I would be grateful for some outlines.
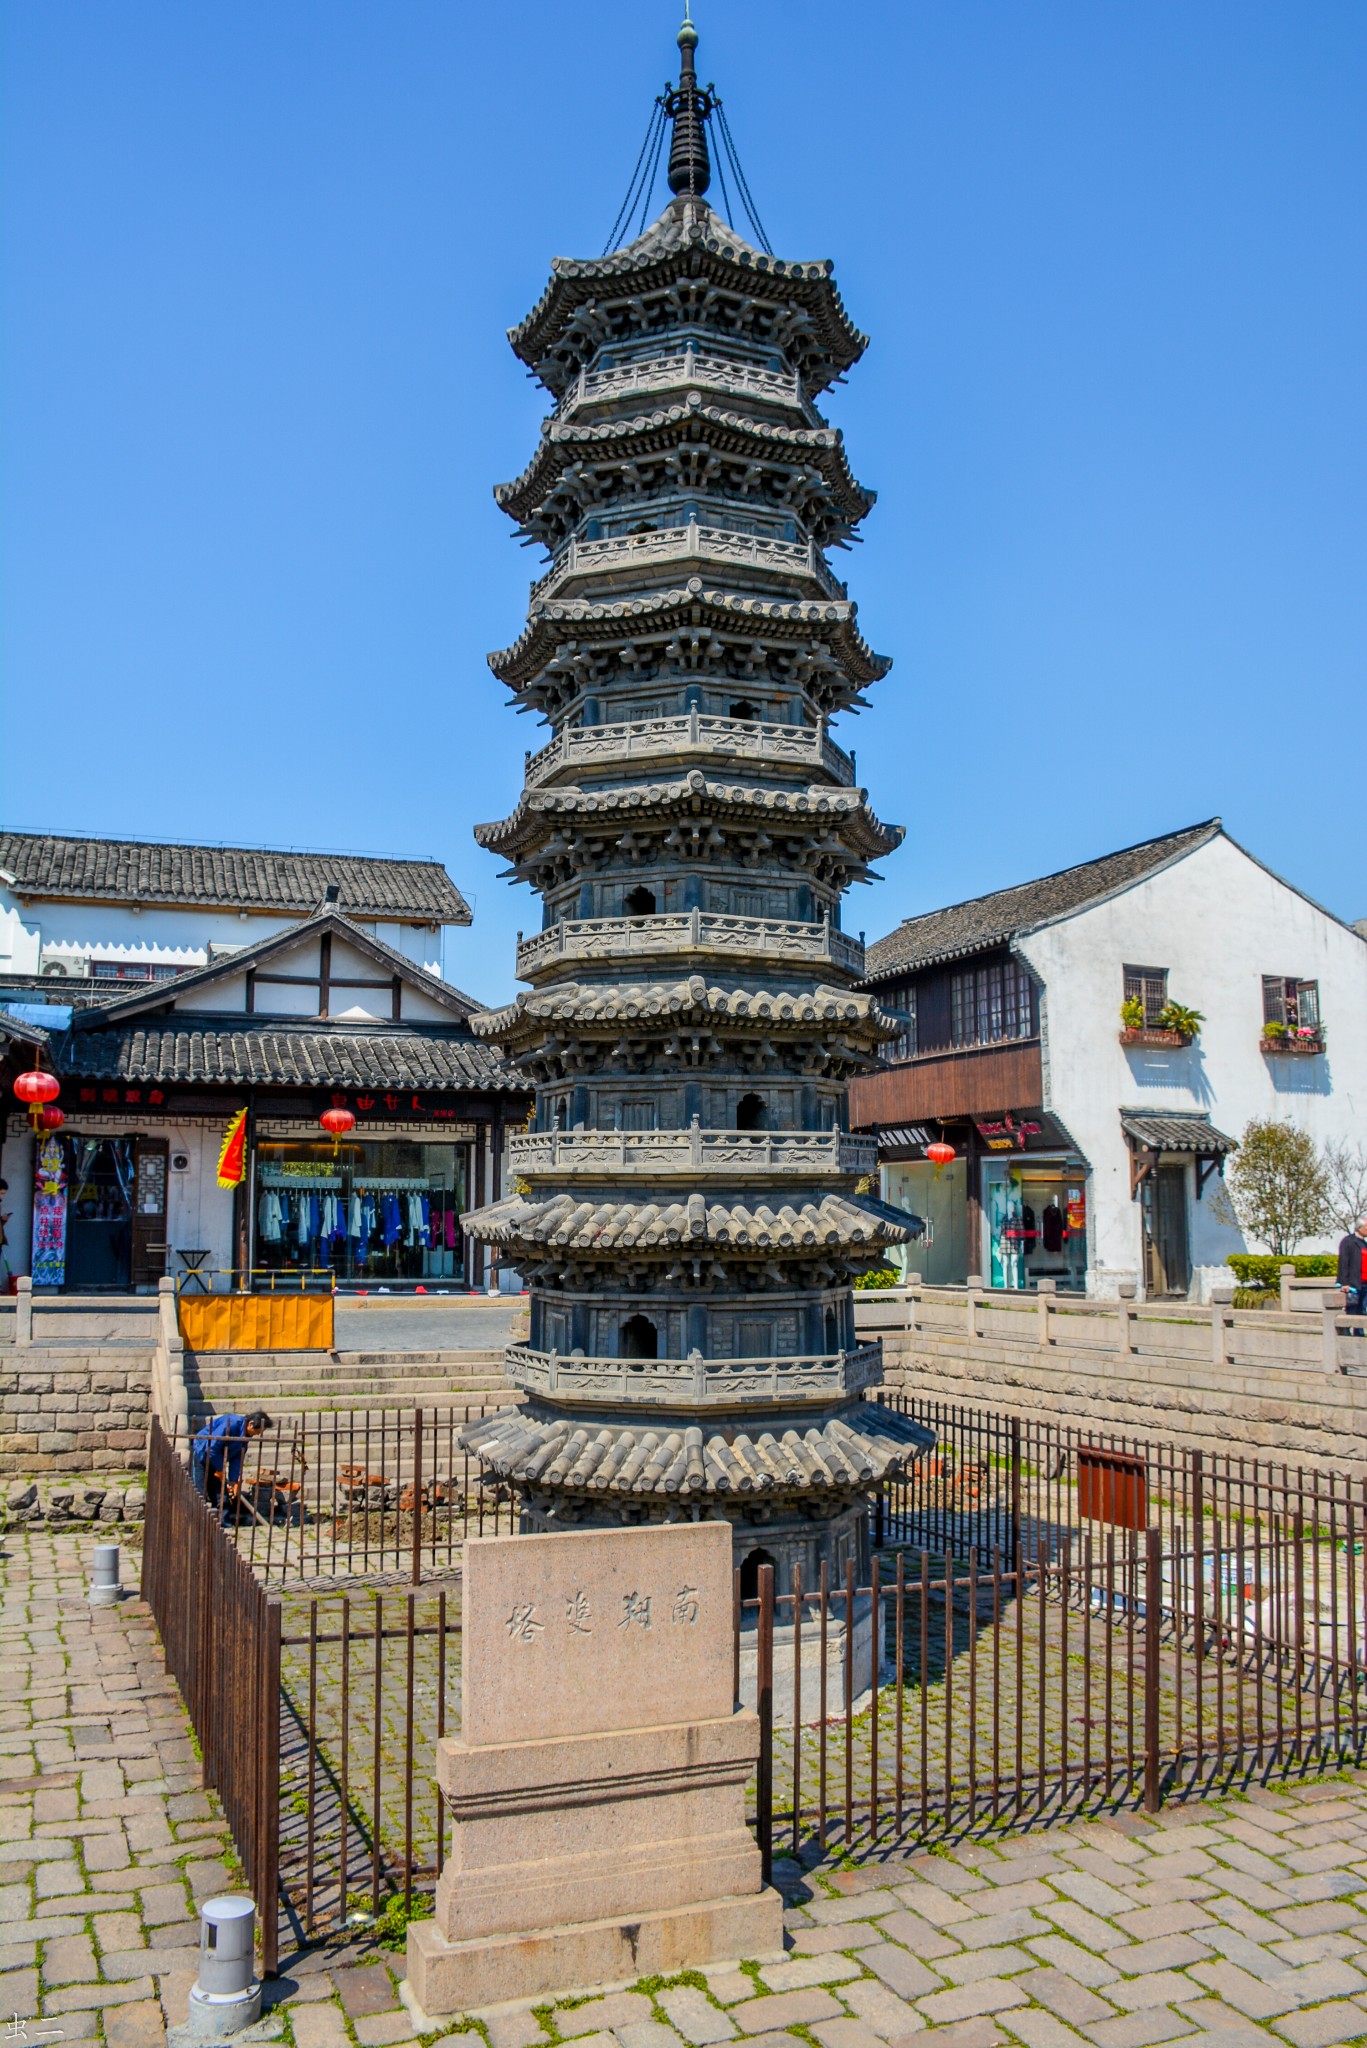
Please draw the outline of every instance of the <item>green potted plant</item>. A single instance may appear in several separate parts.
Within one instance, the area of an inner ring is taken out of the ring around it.
[[[1143,1030],[1145,1020],[1143,1003],[1139,997],[1131,996],[1124,1000],[1120,1009],[1121,1024],[1124,1029],[1131,1031]]]
[[[1274,1042],[1285,1040],[1287,1036],[1287,1027],[1282,1021],[1273,1020],[1265,1023],[1263,1029],[1263,1035],[1265,1039]]]
[[[1185,1042],[1194,1042],[1199,1036],[1204,1019],[1203,1013],[1170,999],[1164,1006],[1160,1014],[1160,1024],[1162,1028],[1176,1033]]]

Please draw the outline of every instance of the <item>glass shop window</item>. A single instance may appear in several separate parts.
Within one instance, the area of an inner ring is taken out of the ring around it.
[[[1031,977],[1016,961],[1010,959],[953,974],[950,978],[951,1043],[955,1046],[972,1046],[1033,1037],[1038,1029],[1035,986]]]
[[[466,1207],[467,1146],[413,1140],[343,1144],[335,1157],[328,1142],[261,1140],[256,1153],[253,1266],[261,1273],[303,1273],[376,1281],[464,1281],[465,1243],[459,1221]]]

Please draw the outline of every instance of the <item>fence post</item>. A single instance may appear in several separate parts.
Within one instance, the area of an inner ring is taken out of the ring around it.
[[[1145,1604],[1144,1734],[1145,1748],[1144,1779],[1144,1810],[1157,1813],[1162,1803],[1159,1746],[1159,1666],[1162,1608],[1162,1548],[1161,1527],[1154,1525],[1147,1530],[1146,1549]]]
[[[1021,1558],[1021,1422],[1019,1416],[1010,1417],[1010,1454],[1011,1468],[1010,1491],[1010,1569],[1012,1574],[1019,1573]],[[1018,1601],[1022,1595],[1018,1583],[1015,1589],[1015,1597]]]
[[[1117,1348],[1121,1355],[1128,1356],[1133,1354],[1135,1348],[1133,1326],[1134,1307],[1137,1291],[1136,1282],[1123,1282],[1119,1284],[1117,1309],[1118,1319],[1118,1335]]]
[[[757,1711],[760,1727],[760,1746],[757,1774],[757,1834],[761,1857],[762,1884],[766,1886],[772,1883],[773,1841],[773,1677],[774,1572],[772,1565],[761,1565],[758,1576],[759,1606],[757,1640]]]
[[[261,1852],[256,1871],[256,1898],[260,1921],[263,1978],[278,1975],[280,1799],[281,1602],[274,1598],[264,1604],[263,1624],[262,1693],[259,1712],[261,1777],[259,1786],[262,1823]]]
[[[1037,1283],[1038,1342],[1040,1348],[1048,1349],[1053,1341],[1051,1331],[1051,1312],[1058,1282],[1052,1278],[1040,1278]]]
[[[1232,1327],[1231,1320],[1226,1312],[1232,1310],[1233,1290],[1228,1288],[1217,1288],[1212,1291],[1211,1302],[1212,1334],[1212,1363],[1221,1365],[1230,1363]]]
[[[982,1289],[983,1283],[982,1275],[970,1273],[967,1278],[966,1287],[966,1307],[965,1326],[966,1332],[971,1341],[977,1341],[977,1291]]]
[[[33,1329],[33,1300],[31,1275],[19,1275],[16,1280],[16,1314],[15,1341],[16,1347],[31,1346]]]
[[[423,1410],[417,1407],[414,1412],[414,1454],[412,1487],[413,1509],[411,1570],[411,1582],[415,1587],[421,1583],[421,1555],[423,1507]]]
[[[1290,1298],[1290,1282],[1295,1276],[1295,1263],[1284,1261],[1279,1264],[1279,1309],[1282,1314],[1290,1312],[1292,1305]]]
[[[1335,1289],[1325,1292],[1322,1320],[1322,1362],[1325,1371],[1335,1375],[1339,1371],[1337,1322],[1345,1301],[1344,1290]]]
[[[919,1320],[918,1307],[923,1276],[917,1272],[907,1274],[905,1304],[906,1312],[905,1327],[908,1334],[915,1335],[919,1330]]]

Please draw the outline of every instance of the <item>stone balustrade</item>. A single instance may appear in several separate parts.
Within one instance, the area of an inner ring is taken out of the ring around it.
[[[534,981],[566,962],[603,962],[667,958],[697,952],[778,962],[807,964],[863,977],[864,945],[826,923],[756,918],[694,910],[637,917],[563,920],[518,943],[516,958],[517,977]]]
[[[563,593],[567,585],[581,577],[599,578],[659,562],[679,562],[681,575],[690,574],[689,565],[705,563],[763,571],[790,581],[794,577],[811,579],[828,598],[846,599],[847,587],[834,576],[814,542],[793,542],[690,522],[678,526],[587,541],[573,538],[560,550],[547,572],[531,586],[531,604]]]
[[[528,1175],[642,1174],[650,1177],[705,1172],[736,1174],[757,1173],[823,1177],[870,1174],[876,1170],[877,1141],[840,1132],[745,1132],[703,1129],[696,1125],[684,1130],[552,1132],[519,1132],[508,1140],[507,1163],[509,1173]]]
[[[711,389],[768,402],[799,407],[809,418],[811,414],[797,374],[777,373],[702,352],[690,351],[678,354],[653,356],[645,360],[593,372],[583,371],[562,396],[556,409],[557,419],[586,404],[611,403],[635,393],[665,392],[683,388]]]
[[[784,725],[722,717],[693,711],[679,715],[565,729],[537,753],[527,755],[525,777],[528,788],[543,787],[562,772],[581,773],[585,770],[693,753],[726,760],[741,760],[759,767],[796,765],[809,770],[825,770],[841,785],[854,784],[854,760],[827,735],[824,718],[815,726]]]
[[[505,1375],[515,1385],[532,1394],[571,1396],[576,1402],[686,1407],[765,1403],[786,1406],[814,1398],[829,1404],[832,1394],[857,1393],[880,1382],[882,1374],[882,1346],[877,1340],[831,1354],[768,1358],[709,1358],[696,1351],[681,1359],[640,1359],[542,1351],[517,1344],[506,1352]]]

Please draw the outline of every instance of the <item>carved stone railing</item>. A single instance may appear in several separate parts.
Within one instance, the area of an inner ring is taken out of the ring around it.
[[[555,413],[558,418],[584,404],[608,403],[637,392],[652,393],[692,387],[712,389],[769,402],[793,405],[809,413],[798,375],[766,371],[756,366],[736,363],[724,358],[691,351],[679,354],[658,356],[597,372],[584,371],[562,396]]]
[[[541,1351],[515,1344],[505,1353],[505,1376],[515,1385],[534,1395],[563,1395],[577,1403],[722,1407],[743,1402],[791,1405],[818,1398],[829,1403],[832,1394],[855,1393],[880,1382],[882,1374],[882,1345],[878,1340],[835,1354],[762,1359],[708,1358],[695,1351],[684,1359],[646,1360]]]
[[[649,760],[677,753],[693,753],[767,766],[777,764],[825,770],[847,787],[854,782],[853,758],[827,736],[824,718],[815,726],[780,725],[704,714],[695,710],[684,714],[565,730],[538,752],[527,756],[525,778],[528,787],[540,787],[563,771],[575,772],[637,760]]]
[[[550,1132],[520,1132],[510,1137],[507,1149],[508,1171],[515,1174],[640,1174],[652,1177],[703,1172],[760,1173],[827,1177],[875,1172],[877,1161],[877,1140],[835,1132],[802,1133],[707,1130],[695,1125],[685,1130]]]
[[[530,603],[560,594],[567,584],[581,577],[603,576],[656,562],[677,561],[682,565],[715,564],[761,570],[781,577],[809,577],[830,598],[845,599],[847,587],[834,576],[814,542],[792,542],[689,522],[678,526],[587,541],[572,538],[558,554],[548,572],[531,586]],[[689,566],[682,566],[679,573],[689,574]]]
[[[862,976],[864,972],[864,945],[824,922],[787,921],[694,911],[629,918],[564,920],[518,943],[515,973],[532,981],[563,963],[658,958],[697,952],[815,965]]]

